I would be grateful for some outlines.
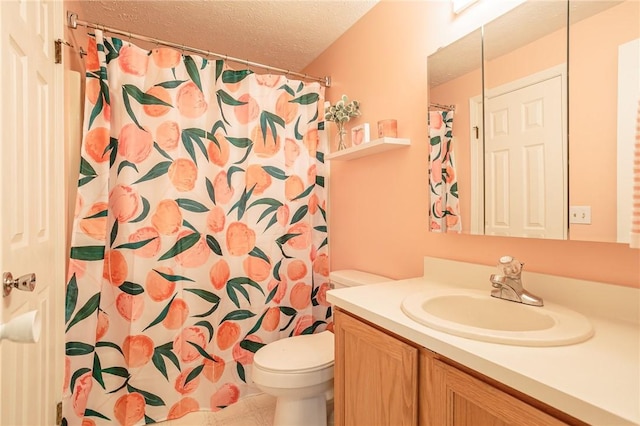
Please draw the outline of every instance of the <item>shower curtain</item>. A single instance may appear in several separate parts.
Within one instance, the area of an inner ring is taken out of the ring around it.
[[[430,142],[430,170],[429,175],[430,197],[430,231],[435,232],[461,232],[461,221],[459,208],[458,189],[452,143],[453,111],[429,111],[428,123]]]
[[[324,88],[316,84],[229,68],[224,61],[212,61],[163,47],[148,51],[97,31],[88,46],[84,135],[66,298],[66,344],[63,421],[66,425],[120,424],[144,424],[180,417],[191,411],[217,411],[256,391],[250,377],[253,355],[261,346],[284,337],[322,331],[331,325],[332,313],[326,298],[328,279],[327,233],[323,159],[324,143],[322,115]]]

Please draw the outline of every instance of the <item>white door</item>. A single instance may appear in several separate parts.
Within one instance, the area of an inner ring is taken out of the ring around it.
[[[62,132],[63,102],[62,65],[54,65],[54,40],[61,36],[63,19],[62,2],[58,0],[0,0],[0,135],[0,228],[1,232],[0,255],[0,271],[13,273],[14,277],[28,273],[36,273],[36,288],[32,293],[15,290],[2,299],[0,310],[3,323],[21,313],[38,309],[42,322],[42,331],[38,344],[21,344],[6,340],[0,341],[0,425],[55,425],[57,402],[61,400],[63,371],[64,277],[64,151]]]
[[[485,234],[492,235],[562,239],[566,238],[566,163],[563,118],[563,84],[561,75],[494,96],[487,96],[485,104],[486,135],[485,146]]]

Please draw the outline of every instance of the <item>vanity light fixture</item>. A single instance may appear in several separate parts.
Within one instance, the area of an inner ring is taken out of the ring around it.
[[[470,6],[478,1],[479,0],[450,0],[452,1],[453,11],[455,14],[459,14]]]

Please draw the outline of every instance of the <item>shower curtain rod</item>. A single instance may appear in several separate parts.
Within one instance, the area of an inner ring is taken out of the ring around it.
[[[221,54],[190,47],[167,41],[132,33],[103,25],[79,20],[77,14],[73,12],[67,11],[67,26],[73,29],[77,29],[78,25],[88,28],[96,29],[130,38],[136,39],[174,48],[180,50],[187,51],[209,57],[213,56],[230,61],[244,64],[249,67],[255,67],[294,76],[300,77],[307,80],[317,81],[326,87],[331,87],[331,76],[317,77],[284,69],[266,65]]]
[[[429,103],[429,107],[432,107],[441,109],[449,111],[455,111],[455,105],[447,105],[435,103]]]

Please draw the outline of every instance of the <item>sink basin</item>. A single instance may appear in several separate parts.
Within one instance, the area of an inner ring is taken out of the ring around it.
[[[432,290],[410,295],[402,301],[402,310],[409,318],[428,327],[451,334],[472,339],[497,343],[525,346],[557,346],[575,344],[589,339],[594,334],[592,324],[584,315],[561,306],[546,302],[542,308],[495,298],[489,295],[489,290],[483,291],[458,288]]]

